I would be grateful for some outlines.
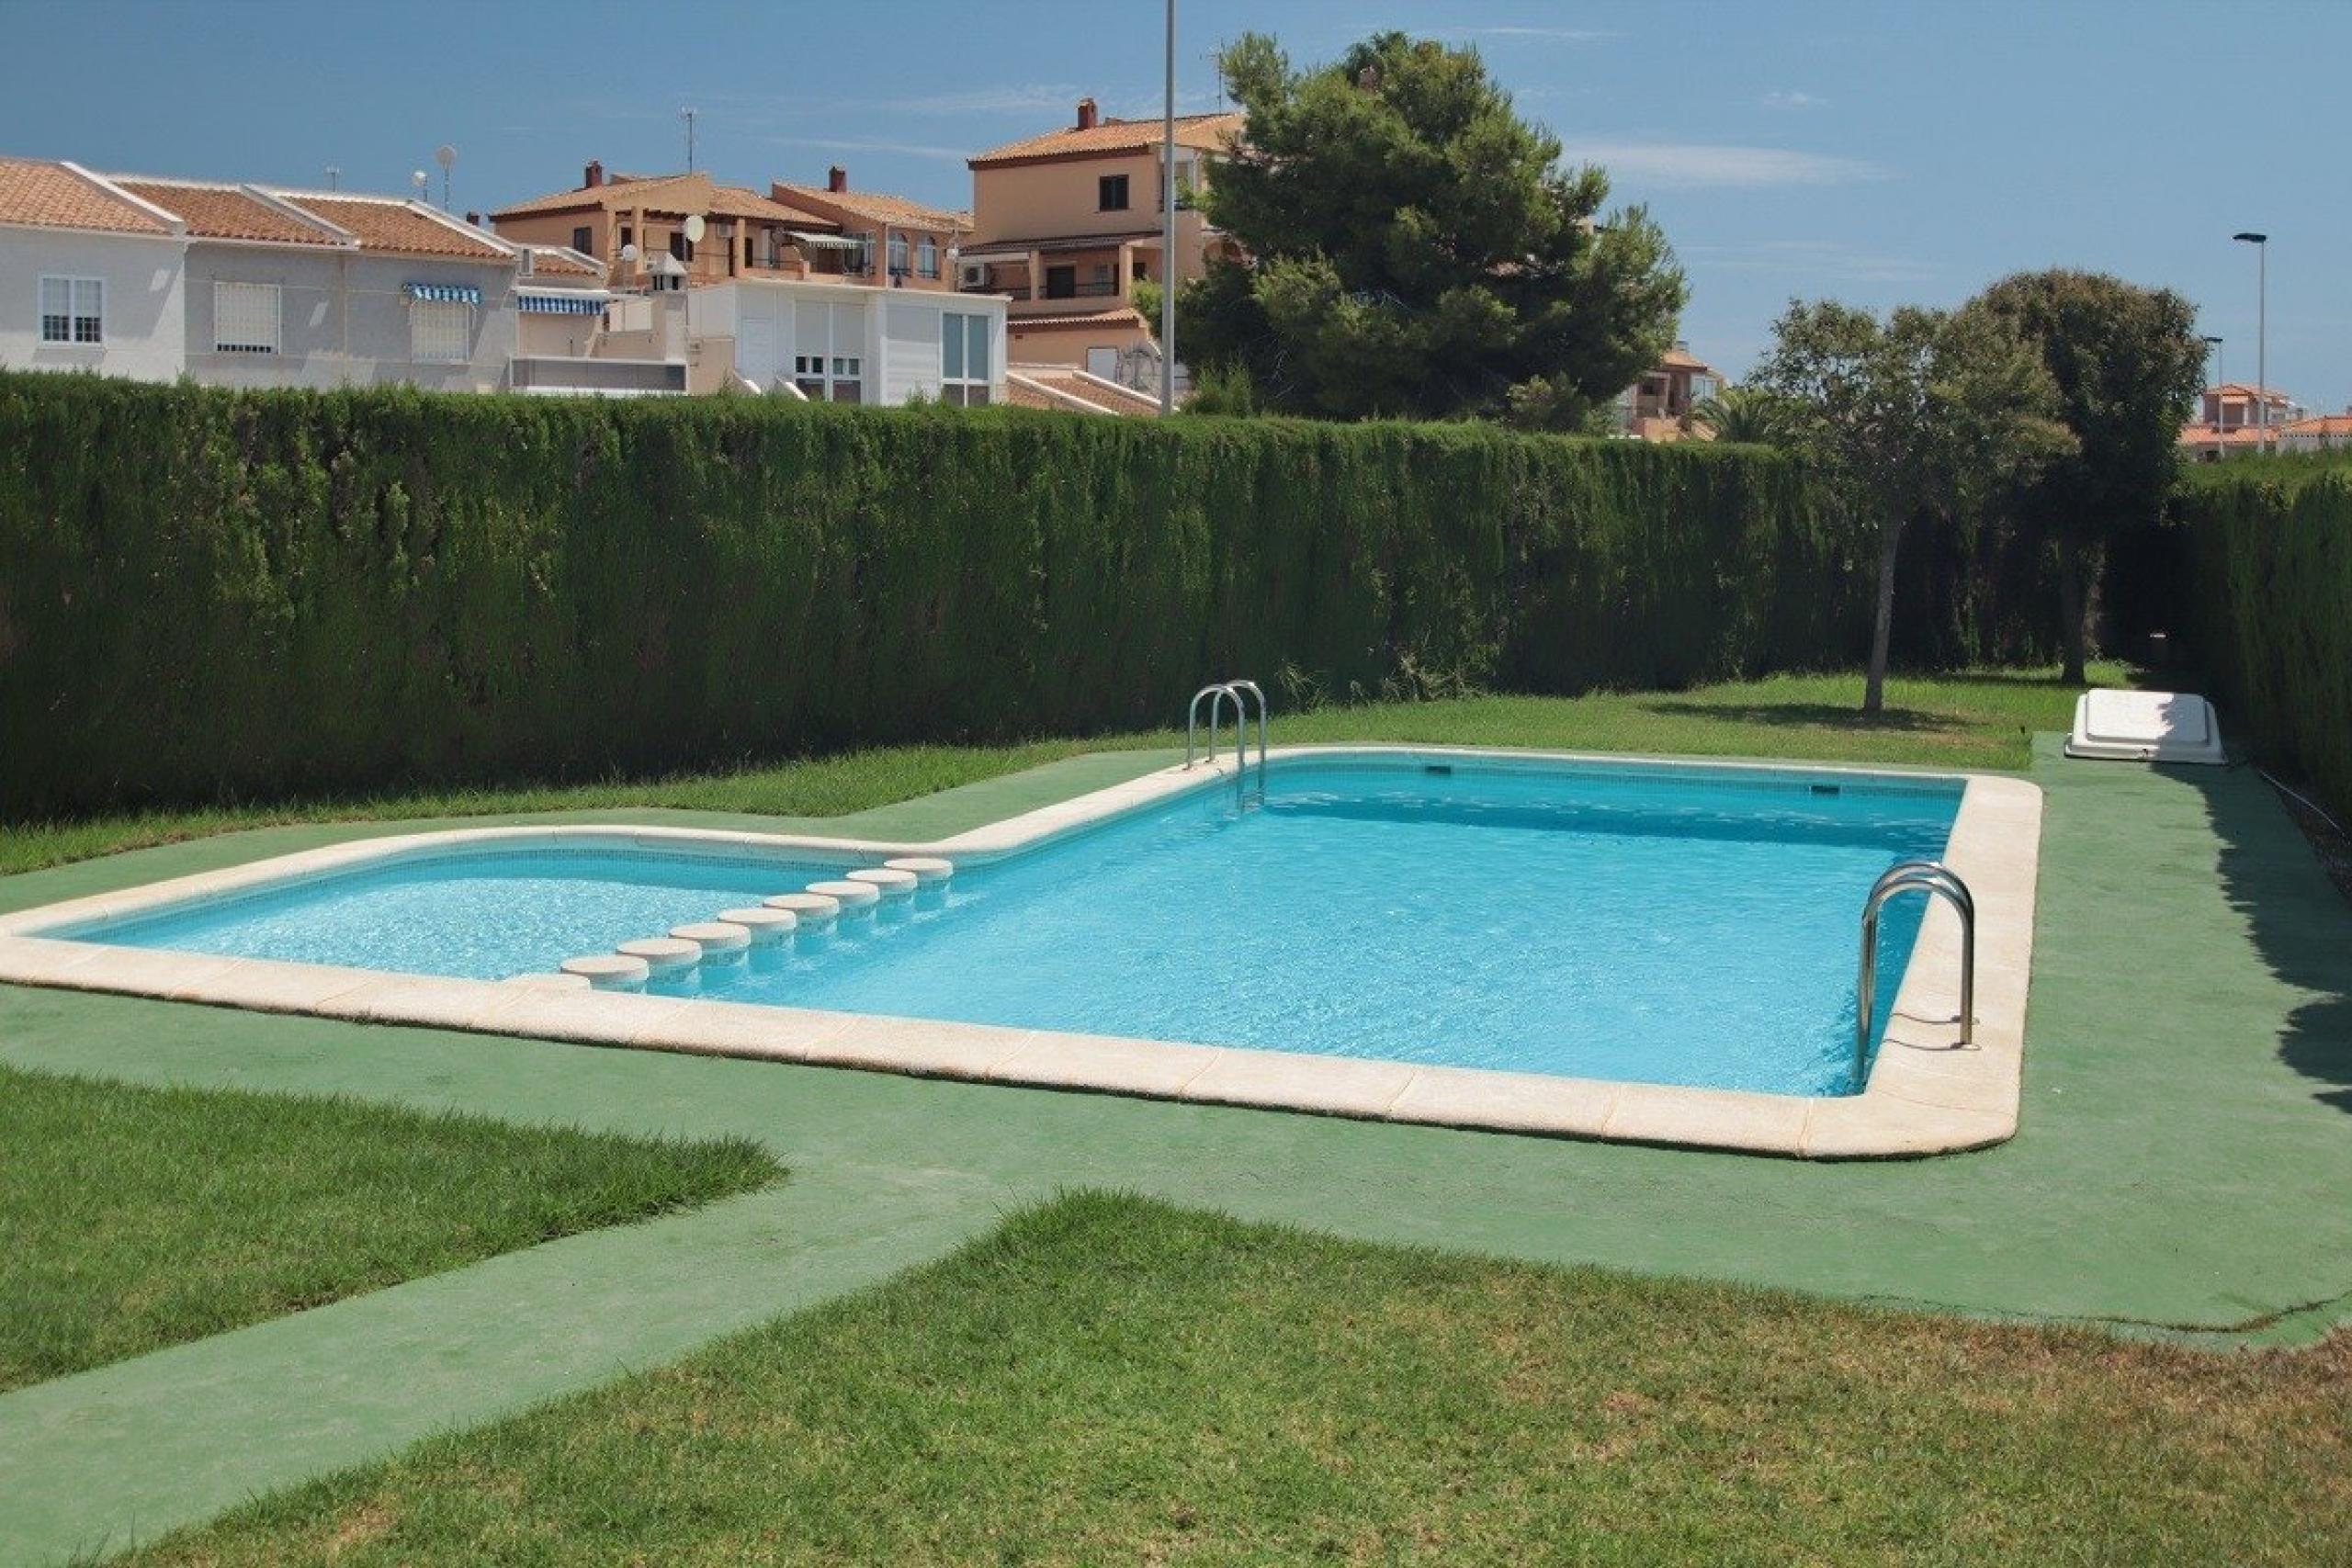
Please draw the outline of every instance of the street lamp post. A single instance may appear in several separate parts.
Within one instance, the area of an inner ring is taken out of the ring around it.
[[[2214,406],[2215,459],[2219,462],[2225,455],[2226,373],[2223,348],[2224,339],[2220,335],[2203,334],[2203,341],[2211,346],[2214,358]]]
[[[1179,274],[1176,263],[1175,139],[1174,124],[1176,0],[1165,0],[1165,26],[1162,197],[1161,321],[1160,412],[1165,416],[1174,412],[1173,378],[1175,368],[1175,308]]]
[[[2235,242],[2251,243],[2256,248],[2258,259],[2257,375],[2256,405],[2259,423],[2258,449],[2267,456],[2270,448],[2268,433],[2270,424],[2267,398],[2267,233],[2242,231],[2232,237]]]

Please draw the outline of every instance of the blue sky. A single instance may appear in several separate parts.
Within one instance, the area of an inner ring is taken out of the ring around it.
[[[2230,377],[2252,379],[2256,341],[2256,258],[2233,231],[2270,232],[2270,380],[2317,409],[2352,406],[2352,156],[2347,156],[2352,0],[2240,0],[2233,5],[2093,0],[1597,5],[1396,0],[1182,0],[1178,85],[1185,108],[1216,106],[1215,46],[1250,27],[1273,32],[1298,60],[1322,60],[1383,25],[1476,45],[1526,112],[1611,174],[1617,200],[1646,202],[1678,249],[1693,283],[1684,332],[1698,350],[1736,373],[1765,344],[1771,317],[1792,294],[1863,303],[1955,303],[2006,271],[2056,264],[2099,268],[2187,293],[2226,344]],[[403,0],[401,4],[6,0],[7,58],[0,63],[0,149],[123,170],[318,184],[332,163],[346,186],[398,191],[444,141],[459,148],[454,205],[483,209],[576,183],[585,159],[639,172],[683,164],[682,106],[698,108],[698,163],[735,183],[818,179],[837,160],[860,186],[963,206],[969,151],[1058,125],[1082,93],[1120,115],[1157,112],[1161,9],[1154,0],[808,3]]]

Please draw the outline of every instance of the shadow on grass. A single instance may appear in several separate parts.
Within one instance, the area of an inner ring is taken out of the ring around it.
[[[2247,924],[2264,963],[2279,980],[2312,995],[2294,1010],[2279,1040],[2278,1055],[2289,1067],[2321,1085],[2314,1098],[2352,1114],[2352,906],[2326,874],[2314,848],[2254,769],[2166,767],[2158,772],[2199,788],[2221,845],[2220,866],[2224,894]]]
[[[1892,707],[1874,716],[1864,716],[1857,706],[1824,704],[1724,704],[1667,699],[1641,704],[1646,712],[1667,716],[1709,718],[1732,722],[1785,727],[1821,728],[1905,733],[1945,733],[1959,728],[1959,721],[1948,716]]]

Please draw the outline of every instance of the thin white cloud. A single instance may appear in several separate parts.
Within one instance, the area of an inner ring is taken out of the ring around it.
[[[1764,107],[1774,108],[1802,109],[1826,107],[1827,100],[1816,95],[1799,90],[1776,91],[1766,92],[1759,100]]]
[[[972,155],[970,149],[878,140],[775,135],[763,139],[772,144],[814,148],[831,151],[872,152],[962,163]]]
[[[1069,110],[1086,92],[1072,85],[1033,83],[1002,85],[972,90],[890,99],[866,105],[870,108],[897,113],[945,116],[1005,113],[1009,114]]]
[[[1567,140],[1564,146],[1564,159],[1570,164],[1597,163],[1611,175],[1655,186],[1676,188],[1759,187],[1859,183],[1890,177],[1883,168],[1862,160],[1779,148],[1729,144],[1620,140]]]
[[[1829,241],[1802,239],[1757,241],[1727,244],[1677,244],[1677,254],[1696,268],[1847,283],[1921,284],[1932,281],[1940,274],[1938,266],[1918,258],[1859,251]]]

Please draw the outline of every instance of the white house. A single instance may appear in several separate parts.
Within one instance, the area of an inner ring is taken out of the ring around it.
[[[626,336],[606,332],[613,298],[595,262],[557,246],[510,243],[417,201],[345,191],[303,191],[222,182],[95,173],[70,164],[0,157],[0,366],[78,368],[160,381],[181,377],[221,386],[322,388],[401,382],[433,389],[648,395],[685,390],[684,353],[641,355]]]
[[[185,226],[175,216],[139,200],[74,164],[0,156],[0,367],[85,370],[152,381],[173,381],[185,371],[184,283]]]
[[[899,404],[917,397],[965,407],[1004,401],[1004,347],[1007,301],[1003,298],[764,277],[741,277],[685,290],[686,322],[697,390],[731,377],[763,391],[790,389],[812,400]]]

